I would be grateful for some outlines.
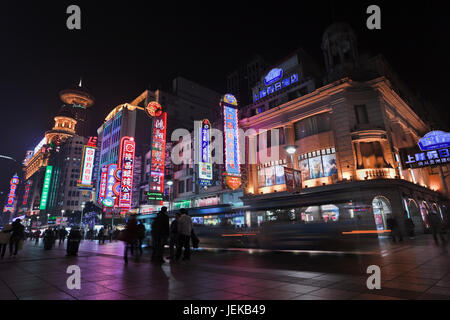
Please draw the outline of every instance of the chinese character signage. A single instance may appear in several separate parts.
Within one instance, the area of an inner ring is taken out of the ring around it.
[[[150,102],[149,102],[145,110],[150,117],[160,117],[162,113],[162,107],[158,102],[154,101]]]
[[[405,148],[399,150],[401,160],[403,168],[411,168],[411,169],[444,164],[450,164],[450,153],[449,148],[444,148],[435,150],[423,151],[416,147],[412,148]]]
[[[113,207],[115,202],[116,195],[114,194],[113,187],[115,185],[116,181],[115,172],[117,169],[117,164],[109,164],[107,167],[107,179],[105,196],[103,200],[102,201],[103,206],[106,207]]]
[[[17,175],[14,175],[12,179],[10,181],[10,191],[7,198],[6,204],[4,208],[4,212],[9,211],[13,212],[14,210],[14,206],[15,196],[17,189],[17,187],[19,183],[19,179]]]
[[[22,206],[26,206],[28,203],[29,194],[31,189],[32,181],[33,180],[28,180],[25,185],[24,198],[23,196]]]
[[[42,192],[40,204],[39,210],[45,210],[47,206],[48,195],[50,186],[51,178],[53,167],[49,165],[46,168],[43,187]]]
[[[418,144],[421,150],[424,151],[434,150],[444,148],[449,148],[450,146],[450,133],[445,132],[441,131],[433,131],[428,133],[423,137],[419,140]]]
[[[119,159],[121,162],[120,168],[121,170],[121,178],[119,200],[118,202],[119,208],[126,209],[131,209],[131,203],[133,187],[134,157],[135,159],[135,142],[133,137],[123,137],[121,141],[121,151]]]
[[[199,184],[203,186],[208,186],[211,184],[213,177],[213,173],[211,160],[210,147],[210,131],[211,125],[209,120],[205,119],[202,122],[200,134],[199,163],[198,162],[199,176]]]
[[[95,157],[96,147],[88,146],[84,146],[83,158],[82,163],[80,177],[78,185],[78,187],[90,189],[93,187],[92,182],[92,178],[94,167],[94,161]]]
[[[260,99],[270,95],[274,93],[299,81],[299,77],[297,73],[291,75],[282,79],[283,75],[283,70],[280,68],[275,68],[270,71],[264,78],[264,83],[266,87],[256,92],[253,93],[253,100],[254,102]]]
[[[151,164],[149,190],[150,193],[163,193],[164,189],[164,179],[165,159],[166,135],[167,117],[167,113],[163,112],[159,117],[153,117],[152,135]]]
[[[98,197],[98,202],[99,204],[103,204],[103,201],[106,195],[107,186],[108,176],[108,167],[107,165],[103,165],[100,172],[99,190]]]

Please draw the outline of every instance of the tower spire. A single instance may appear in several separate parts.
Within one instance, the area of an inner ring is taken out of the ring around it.
[[[79,85],[77,86],[82,87],[82,77],[80,77]]]

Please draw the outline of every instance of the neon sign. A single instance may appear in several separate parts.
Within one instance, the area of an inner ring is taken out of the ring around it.
[[[10,181],[10,191],[8,195],[6,204],[4,208],[4,212],[9,211],[13,211],[14,209],[14,204],[15,196],[18,184],[19,184],[19,179],[17,175],[14,175],[12,179]]]
[[[26,206],[28,202],[29,195],[30,189],[31,191],[32,180],[28,180],[25,186],[25,188],[24,197],[22,202],[22,206]]]
[[[81,168],[82,168],[79,181],[78,186],[83,188],[90,189],[93,187],[92,182],[92,176],[94,168],[94,161],[95,157],[96,147],[88,146],[84,146],[83,157]]]
[[[119,159],[121,159],[120,169],[121,171],[121,181],[119,190],[116,189],[116,192],[120,190],[119,198],[118,202],[119,208],[126,209],[131,209],[131,205],[133,185],[134,160],[135,156],[135,142],[133,137],[123,137],[121,141],[120,155]],[[115,189],[113,186],[113,191]],[[118,185],[115,187],[118,188]]]
[[[149,102],[145,110],[150,117],[157,117],[161,116],[162,112],[162,107],[158,102],[154,101],[150,102]]]
[[[444,148],[449,148],[450,146],[450,133],[445,132],[441,131],[431,131],[419,140],[418,144],[421,150],[424,151],[439,149]]]
[[[418,168],[435,165],[450,164],[450,148],[446,148],[435,150],[426,151],[422,152],[416,147],[414,148],[404,148],[399,150],[400,155],[403,167],[408,168]]]
[[[100,182],[99,186],[98,203],[101,204],[104,199],[106,195],[107,184],[108,176],[108,167],[107,165],[103,165],[100,172]]]
[[[47,206],[47,203],[49,190],[53,166],[49,165],[46,168],[43,187],[42,192],[40,204],[40,210],[45,210]]]
[[[161,116],[153,118],[152,139],[151,164],[150,177],[149,192],[154,193],[158,192],[161,193],[164,191],[164,174],[165,158],[166,136],[167,114],[166,112],[162,112]]]
[[[265,75],[264,82],[267,87],[268,86],[273,83],[279,80],[283,77],[283,70],[280,68],[275,68],[271,70],[270,70],[266,76]]]
[[[283,88],[287,87],[299,81],[299,77],[297,73],[294,74],[279,81],[277,80],[280,80],[282,76],[282,70],[280,69],[272,69],[269,73],[265,78],[264,81],[266,85],[266,87],[258,92],[253,94],[253,100],[254,102],[260,99],[270,95],[282,89]],[[273,70],[281,70],[281,77],[276,77],[272,76],[268,78],[272,80],[267,83],[266,80],[269,75]],[[271,84],[274,83],[273,85]]]
[[[117,164],[109,164],[107,167],[107,179],[105,196],[103,200],[102,201],[103,206],[108,207],[114,207],[115,197],[113,190],[113,186],[116,182],[116,178],[115,178],[114,174],[117,169]]]
[[[199,171],[199,181],[200,185],[205,186],[210,185],[213,178],[210,150],[210,131],[211,125],[209,119],[205,119],[202,121],[202,125],[200,133],[200,160],[198,165]]]

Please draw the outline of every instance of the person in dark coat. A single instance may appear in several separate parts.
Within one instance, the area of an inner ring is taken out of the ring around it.
[[[59,244],[60,246],[62,242],[64,244],[65,239],[67,235],[67,229],[66,231],[65,227],[62,227],[59,231]]]
[[[399,239],[399,241],[403,241],[403,239],[397,220],[391,215],[389,215],[386,222],[387,222],[387,226],[391,231],[391,235],[393,242],[397,242],[396,241],[397,236]]]
[[[152,259],[151,257],[152,262],[161,263],[165,262],[163,257],[164,247],[165,243],[166,243],[169,236],[169,218],[167,214],[167,207],[163,206],[157,216],[154,220],[152,224],[152,232],[153,248]]]
[[[178,234],[177,225],[179,217],[180,217],[180,213],[176,213],[175,218],[170,225],[169,247],[169,255],[168,259],[170,260],[174,260],[175,258],[175,246],[178,240]]]
[[[53,249],[52,248],[54,241],[55,235],[53,229],[50,227],[48,227],[48,229],[44,231],[43,235],[44,249],[47,250]]]
[[[9,242],[10,257],[12,254],[15,258],[19,249],[19,245],[20,241],[23,241],[25,236],[24,230],[24,226],[20,223],[21,221],[20,219],[16,219],[12,224],[12,229],[10,230],[11,234]]]
[[[430,228],[433,235],[434,240],[437,246],[438,244],[439,246],[438,235],[441,240],[442,244],[446,244],[446,240],[443,234],[442,229],[442,223],[440,217],[435,212],[431,212],[433,213],[428,214],[428,219],[430,224]]]
[[[141,220],[137,226],[137,234],[138,248],[141,255],[142,255],[143,252],[142,247],[143,242],[145,237],[145,234],[146,230],[144,225]]]
[[[78,252],[80,241],[81,243],[81,238],[82,238],[80,229],[76,228],[72,228],[69,234],[67,244],[67,256],[76,256]]]
[[[123,231],[124,233],[123,241],[125,242],[124,258],[124,262],[128,264],[128,250],[132,251],[131,252],[131,255],[133,255],[133,249],[136,243],[137,237],[137,226],[136,215],[130,215],[127,222],[125,230]]]

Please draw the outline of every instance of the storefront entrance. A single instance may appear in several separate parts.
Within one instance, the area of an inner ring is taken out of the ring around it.
[[[388,214],[392,214],[392,212],[391,207],[387,198],[380,196],[378,196],[373,199],[372,204],[374,217],[377,230],[383,230],[387,229],[386,221],[387,217]]]
[[[415,232],[421,234],[424,232],[424,224],[422,216],[421,218],[421,213],[419,208],[417,204],[414,199],[409,199],[408,202],[408,209],[409,215],[413,222],[415,226]]]

